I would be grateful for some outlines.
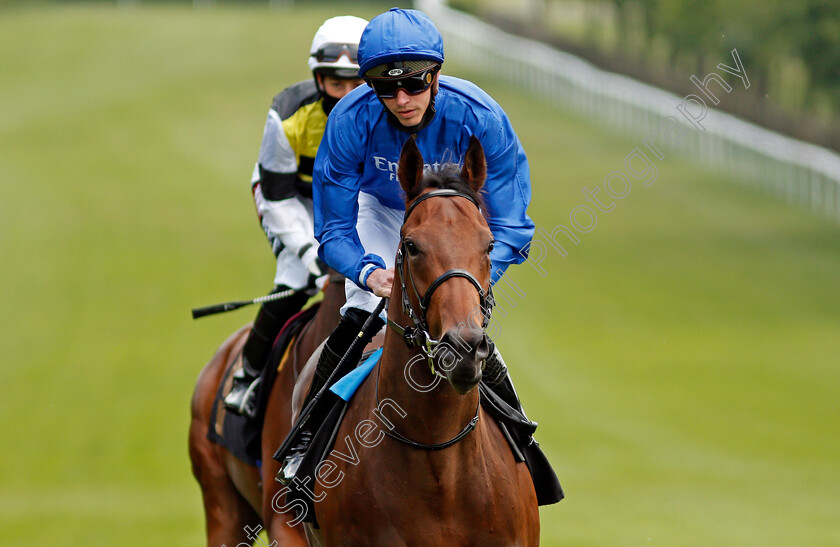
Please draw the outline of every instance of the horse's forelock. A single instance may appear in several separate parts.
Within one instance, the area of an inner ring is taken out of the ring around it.
[[[456,163],[443,163],[427,169],[423,179],[423,186],[420,192],[429,188],[446,189],[451,189],[468,195],[475,199],[477,203],[481,204],[481,211],[486,217],[486,208],[481,195],[472,190],[468,183],[461,176],[461,166]]]

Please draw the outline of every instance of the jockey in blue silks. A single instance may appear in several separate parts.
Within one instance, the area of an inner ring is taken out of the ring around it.
[[[413,135],[425,161],[431,165],[462,159],[473,134],[483,144],[487,165],[487,176],[483,192],[489,215],[488,223],[496,243],[491,255],[493,282],[497,281],[509,265],[523,262],[524,250],[534,234],[534,224],[526,213],[531,196],[528,160],[505,112],[491,97],[471,82],[438,74],[444,59],[442,36],[428,17],[420,11],[394,8],[372,19],[362,34],[358,52],[359,74],[368,82],[342,98],[331,113],[314,165],[313,182],[315,237],[320,241],[319,256],[330,266],[346,277],[347,302],[342,309],[342,320],[325,344],[307,400],[320,390],[383,295],[388,297],[394,277],[394,263],[405,206],[403,193],[397,178],[397,166],[403,144]],[[498,371],[492,388],[514,408],[522,410],[499,352],[492,345],[485,369]],[[280,477],[291,480],[312,434],[305,431],[285,461]],[[348,369],[354,368],[361,355],[365,340],[347,360]],[[307,422],[314,425],[324,420],[315,409]],[[382,317],[373,319],[383,326]]]

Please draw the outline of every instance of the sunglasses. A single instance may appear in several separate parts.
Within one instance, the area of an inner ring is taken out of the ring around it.
[[[350,44],[328,43],[319,48],[312,56],[319,62],[335,62],[343,55],[347,55],[352,63],[357,63],[358,45],[356,44]]]
[[[377,96],[381,98],[394,98],[400,88],[410,95],[416,95],[425,91],[431,86],[436,72],[440,66],[432,66],[422,71],[402,77],[390,78],[386,79],[382,78],[365,78],[365,80],[373,89]]]

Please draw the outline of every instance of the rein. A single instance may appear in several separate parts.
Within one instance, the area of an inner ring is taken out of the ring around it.
[[[480,399],[476,406],[476,411],[474,416],[462,429],[456,436],[449,440],[441,443],[433,444],[422,443],[414,441],[395,431],[382,428],[382,432],[387,436],[417,449],[432,451],[444,449],[456,444],[474,429],[479,419],[480,403]],[[379,374],[381,367],[377,365],[377,372],[375,392],[376,407],[378,408],[380,403],[379,394]]]
[[[485,292],[476,278],[468,271],[461,269],[452,269],[445,272],[432,281],[425,294],[421,296],[418,291],[406,259],[405,238],[401,236],[394,267],[398,270],[401,285],[403,310],[412,320],[415,325],[404,327],[388,317],[388,326],[400,335],[409,349],[419,348],[426,357],[432,374],[445,379],[445,375],[435,369],[434,360],[435,350],[441,342],[430,335],[426,316],[433,292],[449,279],[458,277],[467,279],[475,287],[479,294],[481,310],[487,310],[482,326],[485,330],[489,322],[492,309],[492,284]],[[395,431],[383,430],[384,435],[415,448],[430,451],[445,449],[457,443],[474,429],[479,419],[480,398],[474,416],[455,437],[442,443],[430,444],[416,442]],[[452,189],[438,189],[421,195],[410,204],[406,211],[404,218],[404,224],[416,207],[425,200],[435,197],[458,197],[468,199],[480,210],[480,204],[472,195]],[[420,312],[415,311],[407,292],[407,278],[420,306]],[[377,406],[379,405],[379,373],[382,366],[377,366],[377,373],[375,395]]]

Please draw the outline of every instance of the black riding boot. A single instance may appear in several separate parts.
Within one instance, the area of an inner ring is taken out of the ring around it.
[[[495,345],[491,342],[490,357],[488,357],[483,373],[482,384],[488,388],[490,403],[489,411],[503,428],[517,460],[526,462],[535,488],[538,504],[543,505],[556,503],[564,497],[562,488],[550,464],[533,436],[538,424],[529,420],[525,414],[505,364]],[[517,412],[513,413],[499,404],[508,405]],[[497,397],[502,401],[494,401],[493,397]]]
[[[361,340],[347,357],[339,370],[333,373],[344,355],[348,350],[354,339],[358,337],[364,323],[371,314],[359,309],[351,308],[346,311],[339,324],[330,336],[321,353],[312,382],[303,404],[302,411],[307,407],[318,392],[329,387],[357,366],[365,347],[385,323],[379,318],[375,318],[368,335]],[[326,414],[330,409],[330,404],[325,404],[323,396],[311,410],[305,423],[298,434],[298,438],[288,440],[296,443],[286,454],[276,479],[283,484],[290,483],[296,472],[311,441],[313,435],[324,419]],[[280,450],[275,458],[284,457]],[[297,430],[297,423],[292,431]]]
[[[242,351],[243,357],[243,366],[233,376],[234,381],[230,392],[224,401],[227,410],[253,419],[256,414],[257,393],[261,383],[260,379],[273,343],[283,325],[293,315],[298,312],[308,299],[306,293],[298,293],[283,299],[266,303],[261,306]],[[284,286],[277,286],[270,294],[289,289]]]
[[[521,414],[527,419],[507,368],[503,359],[495,344],[490,339],[490,354],[487,359],[483,373],[483,380],[485,384],[509,406]]]

